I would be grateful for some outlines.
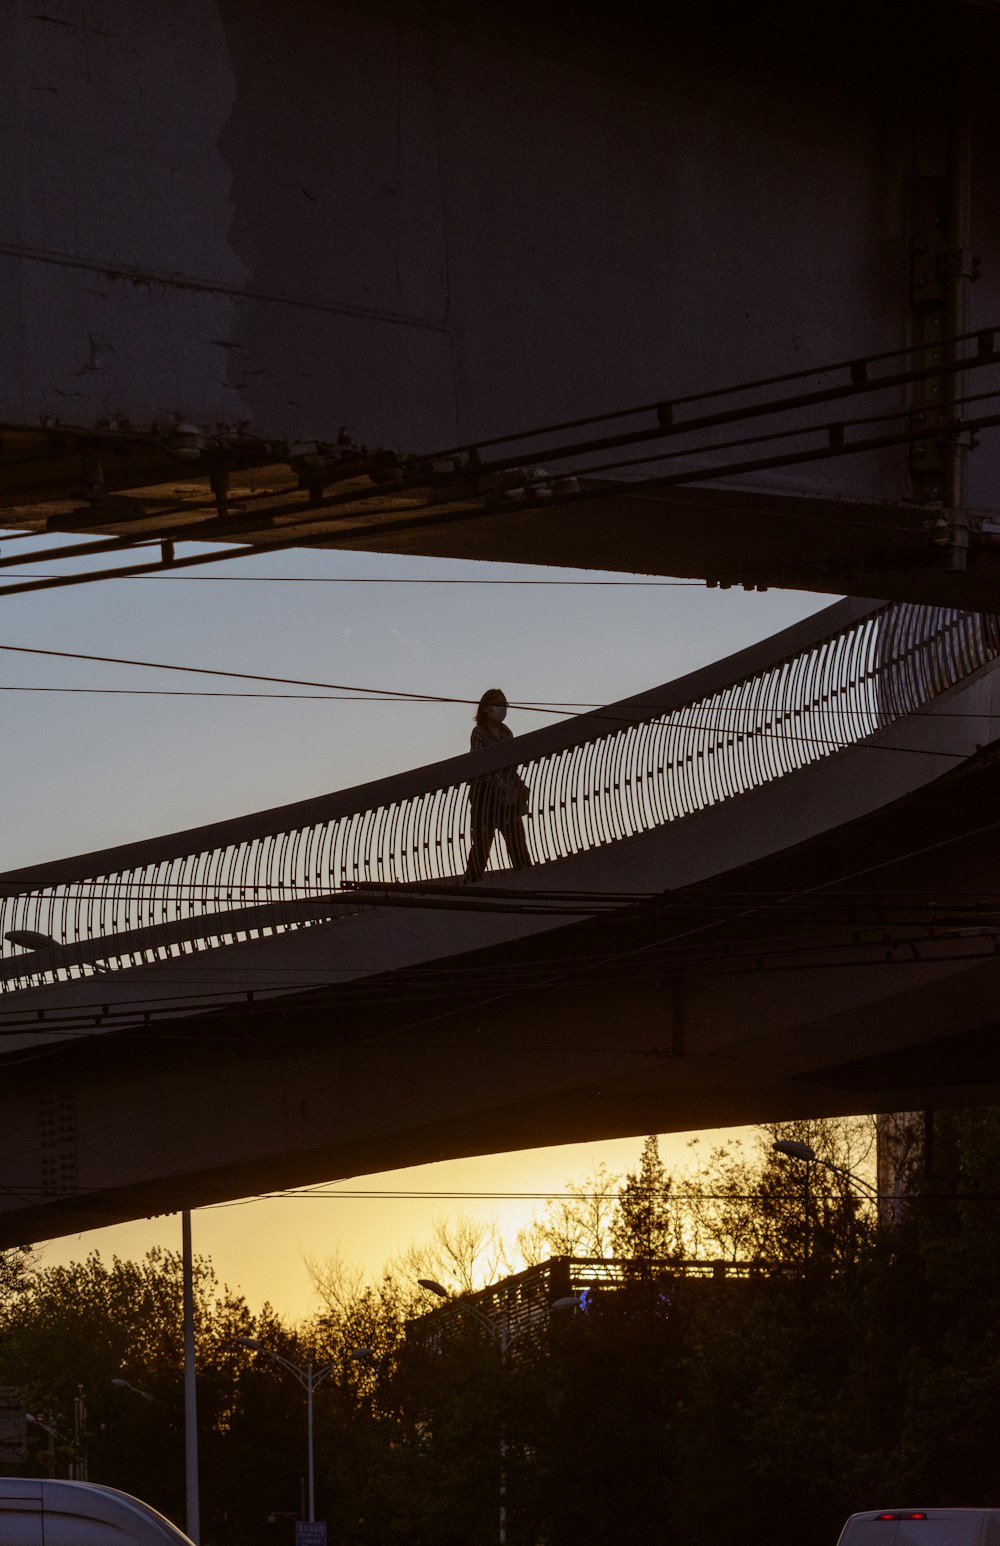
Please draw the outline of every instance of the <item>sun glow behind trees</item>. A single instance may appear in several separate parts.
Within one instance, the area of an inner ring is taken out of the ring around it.
[[[649,1139],[625,1176],[573,1183],[551,1209],[541,1208],[526,1245],[538,1256],[572,1243],[625,1252],[624,1270],[588,1295],[586,1312],[552,1317],[544,1336],[518,1339],[518,1356],[501,1360],[495,1340],[460,1315],[448,1339],[407,1334],[408,1319],[426,1327],[427,1297],[413,1280],[419,1272],[460,1290],[502,1270],[503,1239],[473,1225],[452,1227],[366,1283],[334,1258],[316,1267],[321,1310],[294,1324],[220,1286],[206,1260],[197,1269],[199,1395],[206,1536],[219,1546],[260,1546],[277,1539],[266,1516],[296,1513],[303,1447],[301,1392],[275,1377],[238,1339],[255,1338],[295,1362],[339,1360],[353,1346],[373,1349],[371,1361],[343,1370],[316,1395],[317,1501],[334,1537],[352,1546],[485,1546],[495,1528],[497,1432],[505,1424],[511,1546],[569,1546],[581,1540],[705,1542],[724,1536],[736,1546],[827,1546],[846,1513],[889,1497],[918,1496],[928,1504],[982,1495],[993,1465],[992,1413],[1000,1386],[1000,1353],[987,1332],[1000,1312],[1000,1217],[995,1178],[1000,1166],[1000,1123],[995,1112],[937,1118],[938,1180],[911,1173],[899,1222],[881,1230],[846,1172],[864,1175],[874,1141],[871,1122],[792,1124],[758,1131],[755,1148],[720,1148],[686,1173],[667,1175],[656,1139]],[[82,1385],[91,1419],[85,1439],[90,1478],[135,1490],[176,1517],[182,1506],[179,1256],[161,1251],[144,1260],[39,1268],[0,1305],[0,1384],[17,1385],[56,1433],[52,1462],[63,1474],[80,1444],[66,1418]],[[773,1153],[774,1138],[806,1144],[842,1173],[814,1174],[807,1208],[799,1165]],[[740,1273],[690,1275],[683,1262],[696,1248],[703,1261],[739,1262]],[[30,1463],[45,1472],[48,1439]]]

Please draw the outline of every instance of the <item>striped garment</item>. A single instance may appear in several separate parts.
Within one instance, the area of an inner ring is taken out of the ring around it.
[[[475,780],[475,788],[484,790],[489,789],[502,806],[515,805],[527,792],[525,784],[518,774],[516,766],[495,771]],[[477,723],[473,728],[470,739],[470,748],[472,752],[484,750],[495,744],[513,739],[512,733],[504,723],[497,722],[495,735]]]

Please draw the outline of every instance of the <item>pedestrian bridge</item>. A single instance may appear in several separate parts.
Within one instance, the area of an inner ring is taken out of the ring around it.
[[[338,794],[1,876],[0,1046],[8,1077],[0,1101],[0,1243],[292,1184],[476,1152],[940,1098],[983,1098],[1000,1083],[980,1044],[995,1015],[995,758],[1000,633],[994,618],[955,610],[850,599],[726,660],[644,694],[498,745]],[[460,884],[469,847],[469,780],[516,765],[530,789],[530,870],[506,870],[501,839],[481,885]],[[968,1079],[953,1055],[944,1074],[928,1047],[974,1038]]]

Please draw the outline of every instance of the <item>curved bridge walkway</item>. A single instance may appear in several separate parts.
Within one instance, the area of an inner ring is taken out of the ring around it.
[[[984,678],[1000,653],[996,619],[947,609],[849,599],[773,638],[672,684],[521,737],[483,753],[461,756],[369,785],[221,823],[0,876],[0,935],[43,935],[53,942],[29,950],[8,945],[0,966],[0,1022],[8,1051],[19,1045],[33,1015],[41,1037],[45,1013],[80,1002],[80,988],[103,1001],[93,1021],[109,1028],[127,980],[129,1014],[154,1007],[166,966],[199,955],[221,968],[237,946],[245,993],[247,949],[290,935],[344,928],[344,920],[385,906],[406,901],[467,910],[495,906],[498,887],[531,889],[537,909],[549,908],[556,924],[573,914],[572,895],[613,903],[631,889],[661,890],[677,882],[664,840],[680,834],[699,813],[744,805],[755,793],[823,764],[852,748],[898,745],[898,734],[930,719],[944,696]],[[470,845],[469,780],[513,765],[531,789],[531,809],[526,825],[533,869],[499,874],[504,846],[498,837],[484,884],[458,891]],[[990,737],[992,707],[940,716],[924,749],[934,755],[904,758],[906,789],[934,777]],[[441,935],[421,947],[425,957],[464,948],[459,937],[441,951]],[[652,870],[638,859],[651,838],[662,858]],[[733,864],[717,841],[713,868],[721,874]],[[563,861],[614,857],[628,862],[568,865]],[[507,932],[528,927],[522,898],[522,917],[507,922]],[[257,988],[278,991],[265,972]],[[865,798],[870,808],[882,798],[877,788]]]

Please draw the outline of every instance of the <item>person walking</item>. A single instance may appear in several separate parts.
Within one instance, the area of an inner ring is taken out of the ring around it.
[[[486,867],[497,831],[502,833],[512,867],[519,870],[531,866],[523,820],[528,808],[529,790],[514,766],[474,778],[470,784],[470,799],[472,843],[464,878],[466,883],[474,883],[481,879]],[[505,723],[508,706],[505,694],[497,687],[484,693],[477,708],[470,743],[473,753],[514,738]]]

